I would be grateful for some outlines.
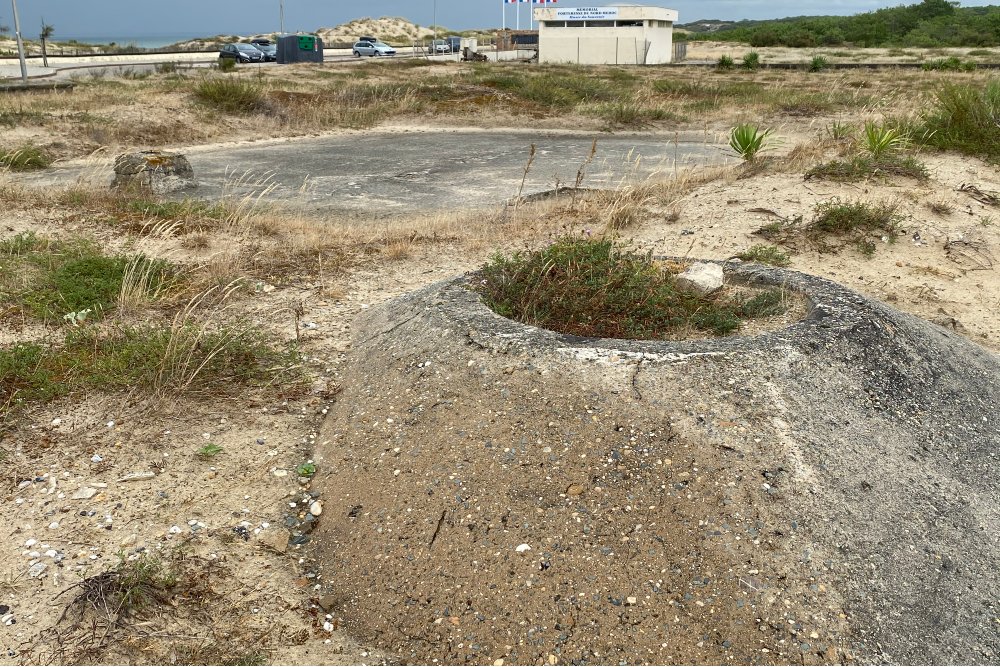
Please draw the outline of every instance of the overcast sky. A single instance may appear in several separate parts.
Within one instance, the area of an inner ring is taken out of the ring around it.
[[[56,28],[56,36],[143,36],[269,32],[278,30],[279,0],[17,0],[24,36],[36,36],[42,17]],[[500,0],[284,0],[286,31],[311,31],[321,27],[331,27],[360,17],[401,16],[421,25],[430,25],[436,9],[437,23],[452,29],[499,27],[505,6],[508,26],[515,24],[515,4],[503,5]],[[916,2],[864,0],[674,0],[663,2],[647,0],[637,3],[663,6],[679,10],[681,23],[707,18],[727,19],[760,18],[826,14],[851,14]],[[1,0],[0,5],[0,24],[12,25],[11,3]],[[559,0],[559,6],[598,6],[612,3],[581,0]],[[526,28],[529,4],[521,4],[521,26]],[[968,0],[963,6],[992,4],[989,0]]]

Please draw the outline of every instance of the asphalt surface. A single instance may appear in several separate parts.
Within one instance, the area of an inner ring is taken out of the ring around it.
[[[527,195],[574,184],[579,170],[583,167],[582,187],[600,188],[641,181],[656,174],[673,172],[675,159],[678,167],[722,162],[727,158],[720,146],[698,142],[673,142],[673,137],[635,137],[527,132],[415,132],[411,133],[385,133],[317,138],[267,145],[253,145],[195,152],[189,155],[199,186],[194,195],[208,198],[218,196],[225,190],[250,192],[264,180],[273,186],[266,198],[314,211],[353,211],[379,218],[410,212],[490,207],[520,194]],[[593,159],[587,164],[595,138],[597,142]],[[536,153],[528,168],[532,144]]]
[[[370,133],[180,149],[190,160],[199,187],[176,196],[212,199],[224,196],[262,195],[262,199],[309,212],[345,213],[378,219],[416,212],[487,208],[514,198],[574,185],[579,171],[583,169],[582,188],[616,187],[671,173],[676,168],[731,160],[721,146],[695,140],[675,142],[673,135],[618,136],[545,132],[416,131]],[[81,178],[100,184],[111,182],[111,164],[100,168],[81,162],[71,162],[18,178],[38,186],[71,184]],[[528,167],[532,144],[536,152]],[[594,140],[597,149],[589,160]]]

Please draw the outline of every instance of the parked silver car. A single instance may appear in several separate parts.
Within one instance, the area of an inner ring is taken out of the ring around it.
[[[367,41],[359,41],[353,45],[353,55],[359,57],[363,55],[370,56],[392,56],[396,54],[396,50],[390,46],[380,41],[371,42]]]

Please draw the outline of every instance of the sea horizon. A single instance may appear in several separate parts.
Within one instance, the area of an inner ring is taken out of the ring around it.
[[[97,45],[109,45],[113,43],[117,46],[133,45],[138,48],[151,49],[159,48],[180,42],[213,37],[220,33],[181,33],[154,35],[63,35],[57,34],[53,36],[53,41],[60,42],[74,41],[82,44]]]

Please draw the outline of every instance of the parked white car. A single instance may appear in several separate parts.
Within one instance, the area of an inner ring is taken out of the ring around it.
[[[379,41],[369,42],[371,41],[359,41],[353,45],[353,55],[357,57],[366,56],[372,57],[377,56],[392,56],[396,54],[396,50],[384,43]]]

